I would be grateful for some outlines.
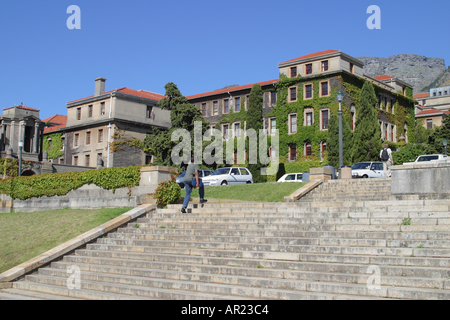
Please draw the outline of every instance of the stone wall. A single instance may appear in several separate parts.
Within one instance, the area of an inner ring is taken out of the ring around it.
[[[176,168],[162,167],[142,167],[141,174],[140,185],[132,188],[119,188],[114,191],[104,189],[95,185],[85,185],[78,189],[70,191],[67,195],[62,196],[58,196],[34,198],[23,200],[14,199],[4,194],[0,195],[1,205],[0,212],[10,212],[13,210],[16,212],[29,212],[67,208],[90,208],[113,207],[135,207],[144,204],[153,203],[154,199],[149,194],[154,192],[160,182],[170,180],[172,174],[176,172]]]
[[[392,178],[392,185],[391,190],[393,195],[408,195],[412,194],[423,195],[432,195],[441,197],[450,196],[450,162],[444,161],[432,162],[418,163],[410,163],[399,166],[393,166],[391,170]]]

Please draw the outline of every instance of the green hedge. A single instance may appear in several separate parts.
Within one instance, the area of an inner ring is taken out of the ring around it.
[[[127,167],[98,169],[79,172],[57,173],[38,175],[27,177],[15,177],[0,181],[0,193],[8,195],[15,199],[25,200],[34,197],[61,195],[66,195],[69,191],[77,189],[86,184],[94,184],[102,188],[115,191],[116,188],[127,187],[131,187],[139,185],[140,175],[140,170],[141,166]]]

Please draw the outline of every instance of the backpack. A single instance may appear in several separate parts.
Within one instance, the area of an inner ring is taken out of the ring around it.
[[[388,148],[384,148],[381,155],[381,159],[384,161],[388,161],[389,159],[389,155],[387,149]]]

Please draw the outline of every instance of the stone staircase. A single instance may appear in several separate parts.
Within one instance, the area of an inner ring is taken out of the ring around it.
[[[191,205],[188,214],[179,213],[180,206],[172,205],[167,209],[158,209],[73,253],[13,283],[13,287],[0,291],[0,299],[176,299],[182,300],[292,299],[427,299],[450,300],[450,200],[396,200],[384,198],[367,198],[370,193],[380,195],[389,183],[388,179],[366,179],[343,182],[331,181],[296,203],[239,203]],[[68,280],[74,267],[80,268],[80,288],[68,289]],[[373,191],[374,184],[380,184],[380,190]],[[366,194],[363,189],[372,190]]]

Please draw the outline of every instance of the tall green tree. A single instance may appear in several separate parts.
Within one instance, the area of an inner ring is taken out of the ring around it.
[[[259,160],[259,140],[260,136],[259,134],[259,130],[263,129],[263,117],[262,113],[263,97],[262,89],[259,84],[255,84],[252,88],[249,95],[249,103],[247,115],[247,130],[254,129],[257,137],[256,142],[248,138],[248,156],[250,157],[255,154],[257,155],[257,164],[249,164],[248,168],[252,174],[254,182],[258,182],[258,183],[266,181],[266,177],[261,175],[260,169],[262,166]]]
[[[357,110],[357,116],[353,138],[352,153],[352,158],[353,162],[372,161],[379,161],[379,153],[382,147],[381,138],[381,129],[378,122],[377,109],[378,101],[372,83],[365,81],[359,97],[359,110]]]
[[[428,129],[424,127],[424,121],[423,119],[419,119],[416,121],[415,130],[415,143],[428,143],[428,139],[430,135],[434,132],[434,129]]]
[[[439,127],[435,128],[428,138],[428,144],[426,148],[427,154],[444,154],[445,150],[443,145],[443,141],[446,140],[450,143],[450,116],[443,120],[443,125]],[[450,148],[447,146],[447,150]]]
[[[255,83],[252,88],[249,95],[249,103],[247,115],[247,129],[254,129],[258,133],[260,129],[263,129],[263,117],[262,112],[263,98],[263,94],[262,90],[261,85]]]
[[[191,153],[194,154],[194,130],[195,122],[198,121],[202,122],[201,131],[202,136],[209,128],[209,124],[202,115],[200,109],[189,103],[186,97],[183,96],[175,84],[171,82],[165,85],[166,93],[166,98],[161,99],[158,103],[158,106],[162,109],[170,110],[171,127],[167,130],[153,128],[154,134],[147,135],[144,141],[144,147],[154,150],[155,161],[154,162],[159,165],[172,166],[173,164],[171,157],[172,149],[180,142],[176,141],[171,141],[173,132],[178,129],[185,129],[190,133],[191,139]]]
[[[338,115],[332,114],[329,121],[328,128],[327,150],[328,152],[328,163],[336,168],[339,168],[339,126]],[[343,130],[343,162],[344,166],[351,166],[352,164],[351,152],[352,142],[352,132],[349,124],[344,115],[342,120]]]

